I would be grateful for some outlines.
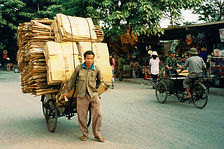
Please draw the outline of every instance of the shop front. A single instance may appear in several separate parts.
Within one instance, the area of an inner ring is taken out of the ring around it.
[[[160,52],[162,59],[168,56],[168,51],[171,49],[175,49],[177,58],[180,64],[184,62],[188,56],[188,50],[193,47],[197,48],[200,56],[206,62],[207,68],[206,76],[211,79],[211,86],[224,87],[224,32],[224,21],[220,22],[206,23],[183,26],[172,28],[168,28],[164,29],[165,31],[164,35],[159,39],[163,46]]]

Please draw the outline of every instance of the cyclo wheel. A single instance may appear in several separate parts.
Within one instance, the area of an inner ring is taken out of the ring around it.
[[[192,89],[192,93],[193,103],[195,107],[201,109],[205,107],[207,103],[208,99],[208,91],[206,87],[201,83],[198,83],[194,84],[194,85]]]
[[[87,119],[87,127],[89,127],[91,123],[91,104],[89,104],[88,112]]]
[[[159,81],[156,87],[155,91],[157,99],[159,103],[165,103],[167,99],[167,94],[168,90],[167,92],[167,86],[165,82],[163,81]]]
[[[48,129],[50,132],[54,132],[57,126],[57,110],[56,106],[55,101],[54,99],[50,99],[45,103],[44,104],[43,108],[44,110],[42,111],[46,111],[46,115],[45,118]]]
[[[43,114],[46,119],[46,107],[47,97],[44,95],[41,96],[42,108]]]

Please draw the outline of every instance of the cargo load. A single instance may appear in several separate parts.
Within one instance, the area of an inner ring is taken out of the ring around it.
[[[44,95],[53,93],[56,94],[60,92],[64,83],[69,80],[74,70],[74,68],[84,62],[83,54],[88,50],[92,50],[95,54],[95,64],[101,69],[102,75],[102,80],[103,84],[99,87],[99,92],[102,93],[107,89],[111,82],[112,76],[112,71],[109,62],[109,55],[108,48],[106,43],[100,43],[103,39],[104,36],[103,31],[99,26],[94,25],[91,18],[84,18],[67,16],[59,14],[52,20],[45,18],[32,20],[19,25],[17,33],[17,42],[19,49],[17,53],[17,57],[18,67],[21,72],[21,84],[23,93],[30,93],[36,95]]]

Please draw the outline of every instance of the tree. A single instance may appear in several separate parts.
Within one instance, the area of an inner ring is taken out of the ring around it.
[[[1,29],[0,36],[0,53],[2,53],[2,50],[7,49],[9,53],[9,56],[12,61],[15,61],[16,56],[16,52],[18,48],[17,45],[17,28],[20,22],[21,23],[28,22],[32,19],[37,18],[45,18],[43,17],[53,18],[57,12],[55,9],[58,8],[56,4],[56,0],[0,0],[0,31]]]
[[[159,24],[160,21],[163,16],[164,15],[170,19],[172,25],[177,24],[178,26],[178,22],[181,18],[181,9],[189,9],[193,7],[199,6],[203,0],[141,0],[101,0],[97,1],[93,0],[67,0],[66,2],[63,0],[56,1],[62,4],[63,9],[62,13],[70,15],[82,16],[83,17],[89,17],[93,18],[95,24],[103,24],[103,28],[107,37],[115,38],[124,33],[125,31],[125,25],[129,25],[132,31],[137,35],[146,35],[148,36],[153,35],[157,35],[159,36],[164,33]]]
[[[64,9],[64,13],[67,14],[85,17],[89,17],[93,18],[95,24],[99,24],[103,25],[104,32],[107,37],[115,38],[124,33],[125,31],[125,25],[130,25],[130,31],[133,31],[137,35],[150,35],[154,34],[155,35],[159,35],[163,33],[163,31],[159,25],[159,21],[162,16],[162,12],[159,8],[159,4],[155,1],[141,0],[101,0],[97,1],[91,0],[68,0],[66,3],[62,4],[66,9]]]
[[[194,13],[200,14],[199,19],[200,20],[206,21],[207,22],[220,21],[224,20],[224,1],[222,0],[204,0],[203,4],[201,6],[194,9]]]
[[[181,9],[189,9],[194,8],[201,5],[202,0],[161,0],[161,5],[160,5],[162,10],[163,10],[164,17],[170,19],[170,24],[173,28],[174,26],[175,25],[180,25],[179,21],[182,19],[181,13]]]
[[[0,3],[0,31],[1,29],[0,36],[0,47],[1,53],[4,49],[8,50],[11,59],[15,59],[16,52],[17,48],[16,41],[17,36],[16,35],[17,31],[17,27],[19,24],[20,23],[27,21],[31,18],[32,15],[28,13],[23,11],[23,10],[25,7],[27,5],[20,0],[1,0]]]

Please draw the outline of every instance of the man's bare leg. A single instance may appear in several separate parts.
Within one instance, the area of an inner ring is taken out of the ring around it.
[[[191,98],[192,96],[190,92],[190,90],[191,89],[187,88],[186,89],[188,95],[187,98]]]

